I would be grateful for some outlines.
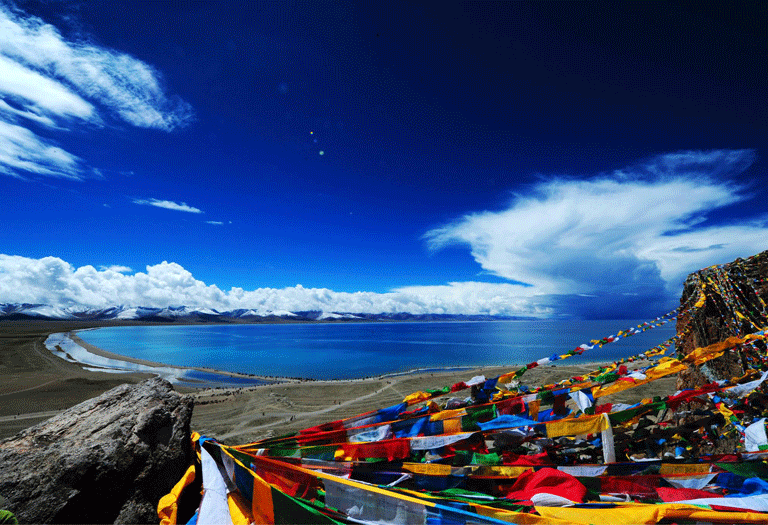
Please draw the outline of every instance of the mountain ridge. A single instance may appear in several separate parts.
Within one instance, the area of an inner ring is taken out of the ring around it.
[[[38,303],[0,303],[0,321],[33,319],[38,320],[126,321],[215,323],[244,322],[291,321],[300,322],[354,322],[377,321],[448,321],[452,320],[475,321],[504,320],[539,320],[534,317],[493,315],[487,314],[441,314],[437,313],[417,314],[406,312],[361,313],[313,310],[295,311],[245,308],[226,311],[220,311],[209,308],[197,308],[185,306],[150,307],[122,305],[96,308],[79,305],[64,307]]]

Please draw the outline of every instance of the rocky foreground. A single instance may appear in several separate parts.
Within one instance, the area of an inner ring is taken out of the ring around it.
[[[179,395],[166,380],[155,378],[136,385],[121,385],[96,398],[86,401],[38,425],[23,431],[13,438],[0,442],[0,495],[5,501],[0,503],[0,508],[10,509],[22,523],[157,523],[157,502],[176,482],[186,469],[191,460],[190,423],[193,407],[192,397]]]

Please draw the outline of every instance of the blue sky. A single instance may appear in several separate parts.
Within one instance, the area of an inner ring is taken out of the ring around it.
[[[765,201],[768,70],[768,8],[758,3],[703,8],[695,3],[453,3],[436,9],[427,3],[297,2],[24,2],[0,6],[0,302],[40,302],[64,305],[206,306],[222,310],[244,307],[278,310],[395,311],[597,317],[652,317],[676,306],[685,274],[768,249]]]

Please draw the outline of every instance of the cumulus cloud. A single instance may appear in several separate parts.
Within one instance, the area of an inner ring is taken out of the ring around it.
[[[102,271],[111,271],[121,273],[129,273],[133,271],[130,267],[121,265],[117,265],[105,266],[103,265],[98,267]]]
[[[449,224],[432,229],[425,237],[431,249],[438,250],[452,244],[467,245],[479,265],[486,271],[509,280],[528,284],[538,299],[557,309],[567,300],[578,309],[589,303],[573,299],[580,294],[592,294],[602,298],[637,294],[638,302],[658,300],[660,295],[668,300],[679,293],[679,287],[687,274],[708,265],[750,255],[765,250],[768,228],[764,219],[744,223],[716,226],[703,224],[713,211],[749,198],[743,187],[722,179],[739,175],[755,162],[755,153],[750,150],[715,150],[702,152],[690,151],[657,156],[615,172],[583,180],[556,178],[540,182],[530,193],[515,195],[507,208],[501,211],[486,211],[468,214]]]
[[[80,179],[89,173],[78,161],[51,171],[50,161],[51,150],[59,150],[49,133],[65,131],[77,123],[101,127],[108,116],[135,126],[169,131],[188,124],[194,117],[189,104],[166,93],[160,73],[150,66],[128,55],[81,40],[67,39],[58,29],[38,18],[30,16],[0,4],[0,100],[0,122],[9,127],[23,129],[24,149],[19,149],[18,141],[10,142],[8,133],[0,134],[0,172],[18,177],[26,173]],[[75,158],[72,154],[62,151],[61,156]]]
[[[152,199],[133,199],[133,203],[141,205],[148,205],[176,211],[181,211],[199,214],[204,212],[197,208],[190,206],[183,202],[181,203],[177,203],[172,201],[150,198]]]
[[[252,291],[235,287],[227,291],[200,281],[179,264],[164,262],[146,267],[146,271],[125,275],[129,268],[84,266],[76,268],[60,258],[50,257],[36,259],[10,255],[0,255],[0,303],[40,303],[61,306],[76,306],[103,307],[119,305],[157,307],[176,306],[205,307],[223,311],[241,308],[296,311],[315,310],[366,313],[396,312],[460,314],[547,315],[552,312],[545,307],[533,305],[523,297],[519,297],[520,287],[515,285],[466,282],[430,287],[406,287],[386,293],[364,292],[338,292],[323,288],[306,288],[300,285],[283,288],[260,288]]]
[[[764,218],[728,224],[709,222],[712,213],[750,198],[744,186],[722,180],[740,175],[756,160],[753,151],[685,152],[655,157],[624,169],[585,180],[553,179],[541,182],[528,193],[515,195],[506,210],[473,213],[429,232],[425,238],[435,251],[451,244],[467,245],[484,272],[508,279],[510,283],[454,282],[438,286],[404,286],[383,294],[363,291],[352,293],[301,286],[247,290],[236,287],[226,290],[201,282],[180,264],[164,262],[127,276],[131,269],[115,267],[75,267],[56,257],[36,259],[0,254],[0,302],[44,303],[60,306],[81,305],[99,307],[118,305],[161,307],[182,305],[228,310],[243,308],[296,311],[385,312],[519,315],[545,317],[572,316],[592,318],[648,317],[664,313],[676,305],[682,281],[690,271],[765,251],[768,227]],[[182,203],[153,199],[140,203],[173,209],[194,208]]]

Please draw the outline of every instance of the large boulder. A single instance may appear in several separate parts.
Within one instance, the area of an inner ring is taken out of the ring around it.
[[[121,385],[95,398],[82,403],[38,425],[23,431],[14,437],[0,442],[0,500],[5,500],[3,507],[13,511],[21,523],[152,523],[158,521],[156,506],[161,496],[168,493],[185,471],[191,460],[190,421],[193,409],[192,397],[179,395],[165,379],[154,378],[135,385]]]

